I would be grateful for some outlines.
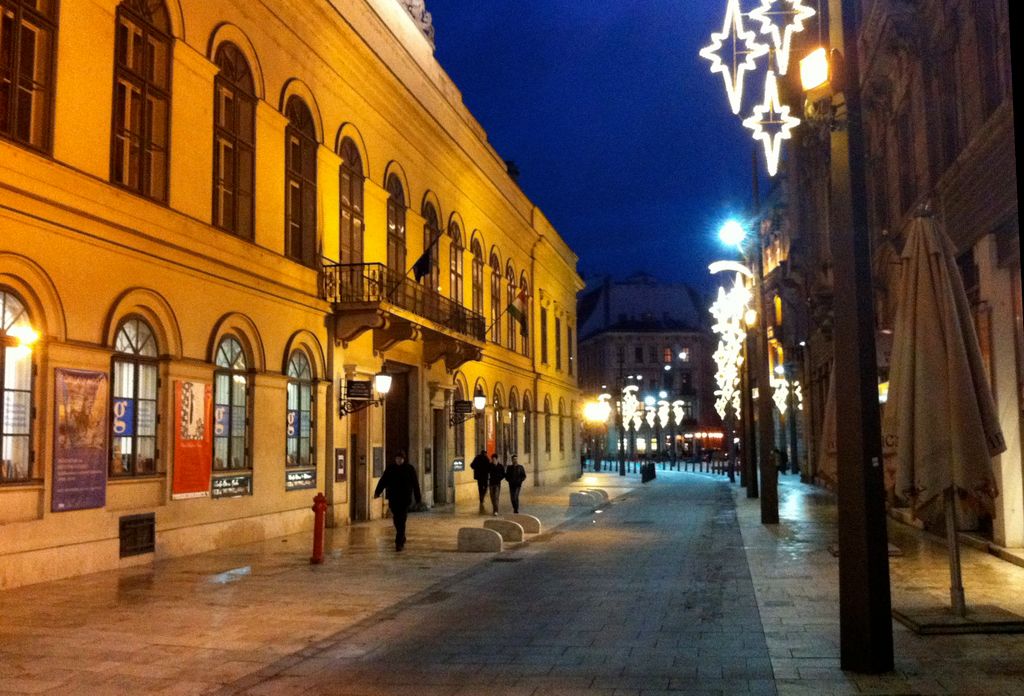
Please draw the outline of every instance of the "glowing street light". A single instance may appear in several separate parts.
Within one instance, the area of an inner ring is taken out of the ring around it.
[[[742,224],[734,219],[729,219],[724,222],[719,230],[718,235],[721,242],[727,246],[731,247],[740,248],[746,237],[746,231]]]

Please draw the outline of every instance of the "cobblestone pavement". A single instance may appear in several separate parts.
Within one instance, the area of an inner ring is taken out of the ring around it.
[[[0,592],[0,693],[107,694],[309,694],[430,696],[720,694],[1024,694],[1024,636],[918,636],[895,624],[896,672],[874,678],[840,671],[838,655],[837,562],[828,549],[835,540],[835,506],[829,494],[784,476],[780,492],[782,524],[761,526],[758,504],[717,476],[660,471],[657,481],[641,487],[635,477],[591,473],[574,485],[525,491],[523,506],[545,522],[543,535],[498,554],[456,554],[456,529],[481,524],[475,505],[411,516],[407,550],[394,553],[390,523],[383,520],[334,531],[325,565],[310,567],[307,535],[154,563],[154,567],[109,572]],[[944,546],[917,530],[890,522],[890,538],[903,554],[892,559],[894,607],[941,606],[948,598]],[[968,604],[992,604],[1024,614],[1024,569],[971,549],[963,550]],[[605,488],[615,500],[596,514],[566,507],[570,491],[589,486]]]

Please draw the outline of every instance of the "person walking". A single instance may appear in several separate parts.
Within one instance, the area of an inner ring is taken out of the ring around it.
[[[470,467],[473,472],[473,476],[478,485],[479,501],[479,514],[485,514],[484,502],[488,492],[489,478],[491,463],[486,454],[486,450],[482,449],[478,455],[471,462]]]
[[[505,477],[505,468],[500,462],[496,453],[491,462],[488,480],[490,496],[494,516],[498,515],[500,491],[502,481]]]
[[[374,499],[379,498],[383,492],[388,502],[396,532],[395,541],[395,548],[398,552],[402,551],[406,541],[406,523],[409,507],[414,497],[417,504],[422,502],[417,472],[411,463],[406,462],[404,450],[399,450],[396,454],[393,462],[386,467],[375,490]]]
[[[521,488],[527,476],[526,471],[523,465],[519,464],[517,455],[512,455],[511,462],[506,469],[505,477],[508,482],[512,507],[514,513],[519,514],[519,497]]]

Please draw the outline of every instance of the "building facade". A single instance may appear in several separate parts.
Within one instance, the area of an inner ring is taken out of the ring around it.
[[[603,451],[613,457],[624,440],[630,454],[654,453],[669,456],[691,456],[701,448],[721,448],[721,423],[714,409],[714,370],[711,357],[715,344],[710,328],[709,302],[687,285],[663,283],[646,274],[638,274],[619,282],[606,278],[595,282],[580,294],[578,302],[580,367],[579,381],[581,390],[591,398],[607,392],[617,409],[622,388],[633,385],[640,404],[648,397],[654,400],[654,425],[643,421],[625,437],[619,436],[613,407]],[[657,414],[661,401],[668,404],[668,424],[663,426]],[[678,408],[680,417],[676,424],[675,412]]]
[[[195,552],[310,529],[312,494],[321,490],[328,500],[328,524],[341,525],[385,514],[371,492],[386,462],[403,449],[419,471],[426,502],[441,505],[476,493],[465,459],[481,448],[520,455],[535,485],[567,479],[577,471],[574,357],[576,257],[536,207],[521,193],[433,54],[433,28],[422,4],[385,0],[245,3],[187,0],[9,0],[0,11],[0,360],[4,409],[0,469],[0,588]],[[454,403],[486,395],[485,411],[459,424]],[[391,378],[387,391],[374,388],[377,374]]]
[[[1018,204],[1008,3],[1002,0],[933,0],[914,4],[895,0],[862,1],[859,31],[870,233],[873,258],[879,377],[885,383],[899,288],[899,259],[912,218],[926,206],[954,244],[1008,450],[992,460],[999,492],[995,517],[988,519],[965,509],[962,519],[1003,546],[1024,547],[1024,469],[1021,446],[1024,401],[1024,332],[1022,326]],[[771,233],[761,237],[766,260],[773,233],[783,251],[782,273],[797,301],[782,320],[806,346],[798,348],[809,416],[805,436],[811,474],[827,478],[830,445],[826,415],[832,366],[840,354],[832,339],[833,272],[828,227],[828,123],[812,121],[798,129],[776,201],[758,217]]]

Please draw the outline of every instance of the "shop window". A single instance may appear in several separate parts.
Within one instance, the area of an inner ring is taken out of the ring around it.
[[[305,354],[300,351],[295,353],[289,361],[287,371],[288,382],[287,386],[286,465],[290,467],[311,467],[316,465],[315,450],[315,398],[313,377],[309,362]]]
[[[340,220],[339,238],[340,244],[340,264],[362,264],[364,243],[364,179],[362,162],[356,144],[349,138],[343,138],[340,150],[342,162],[339,170]]]
[[[221,340],[216,352],[214,402],[215,413],[213,466],[215,470],[243,470],[251,468],[249,449],[249,431],[250,387],[251,379],[245,354],[238,339],[228,336]]]
[[[0,483],[27,481],[33,478],[33,453],[31,449],[34,400],[34,372],[32,343],[37,335],[33,328],[24,303],[11,292],[0,289],[0,387],[0,403],[2,407],[2,418],[0,422]]]
[[[216,227],[246,239],[253,238],[253,214],[255,122],[256,100],[253,80],[249,66],[240,50],[234,44],[224,43],[217,50],[215,61],[219,69],[214,86],[213,222]]]
[[[286,215],[285,256],[312,268],[316,261],[317,184],[317,145],[316,132],[311,112],[305,103],[298,97],[293,95],[287,101],[285,113],[288,123],[285,133],[286,164],[285,179],[286,190],[285,195]]]
[[[549,400],[545,400],[544,421],[544,453],[551,454],[552,437],[551,408]]]
[[[513,396],[510,396],[509,413],[510,418],[509,423],[509,454],[518,454],[519,450],[519,415],[517,399]]]
[[[131,317],[123,321],[115,337],[112,371],[110,473],[112,477],[150,475],[157,473],[156,461],[158,456],[157,444],[158,400],[159,381],[157,360],[158,350],[154,334],[148,323],[137,317]]]
[[[43,151],[50,151],[52,136],[51,115],[53,96],[52,68],[54,61],[54,53],[56,25],[56,2],[52,0],[4,0],[0,5],[0,137]]]
[[[466,430],[465,421],[461,420],[453,426],[454,434],[454,448],[456,457],[465,458],[466,454]],[[454,394],[454,401],[461,401],[466,399],[460,386],[456,386]]]
[[[168,186],[168,152],[171,82],[171,52],[172,40],[168,13],[163,3],[144,0],[127,0],[118,6],[116,15],[113,123],[112,130],[111,178],[113,182],[143,196],[166,203]]]

